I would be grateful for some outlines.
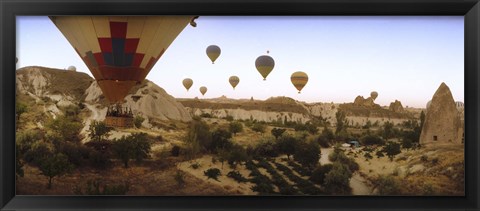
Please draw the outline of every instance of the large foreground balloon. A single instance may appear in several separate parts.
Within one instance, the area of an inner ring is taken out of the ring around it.
[[[215,61],[215,60],[219,57],[221,53],[221,49],[217,46],[215,45],[211,45],[207,47],[206,51],[207,55],[210,59],[212,62],[213,65]]]
[[[201,86],[203,87],[199,87],[201,88],[199,89],[202,95],[203,97],[206,92],[207,92],[207,88],[205,86]]]
[[[181,32],[191,20],[192,16],[73,16],[51,16],[50,18],[74,48],[75,50],[85,63],[93,75],[107,100],[111,103],[121,103],[130,90],[134,85],[143,81],[154,65],[160,58],[169,46]]]
[[[263,55],[261,56],[260,56],[256,59],[255,64],[256,68],[263,78],[263,80],[266,80],[266,78],[270,73],[273,70],[275,63],[272,57],[271,57],[267,55]]]
[[[378,96],[378,92],[374,91],[373,90],[370,94],[371,97],[374,101]]]
[[[184,87],[188,90],[187,91],[190,89],[193,84],[193,80],[189,78],[185,78],[182,82]]]
[[[301,93],[301,91],[306,84],[307,84],[308,80],[308,76],[306,73],[299,71],[298,72],[294,72],[291,76],[291,81],[292,83],[298,91],[298,93]]]
[[[234,90],[235,88],[239,83],[240,79],[239,81],[239,77],[235,76],[231,76],[229,79],[229,82],[233,88]]]

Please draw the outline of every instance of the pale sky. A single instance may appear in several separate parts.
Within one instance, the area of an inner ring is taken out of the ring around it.
[[[197,28],[187,26],[173,42],[150,72],[147,78],[166,90],[171,95],[178,98],[215,98],[224,95],[230,98],[243,98],[266,99],[272,96],[286,96],[300,101],[313,102],[333,102],[337,103],[352,102],[357,95],[368,97],[371,91],[377,91],[379,95],[375,102],[383,106],[387,105],[396,100],[400,100],[404,106],[423,108],[443,81],[449,86],[455,100],[464,102],[464,16],[458,16],[361,16],[259,16],[255,17],[241,16],[201,16],[196,20]],[[79,71],[91,74],[86,66],[63,35],[47,17],[17,16],[17,56],[19,60],[17,68],[28,66],[42,66],[63,69],[73,65]],[[255,68],[255,59],[259,56],[266,54],[266,50],[275,61],[275,66],[265,82]],[[308,73],[309,80],[300,95],[290,81],[290,75],[298,70]],[[218,45],[221,49],[221,55],[213,65],[206,54],[206,48],[210,45]],[[228,78],[233,75],[239,76],[240,82],[234,91],[228,82]],[[194,82],[192,88],[187,92],[181,81],[187,77],[192,78]],[[206,86],[209,90],[203,97],[199,91],[199,86]]]

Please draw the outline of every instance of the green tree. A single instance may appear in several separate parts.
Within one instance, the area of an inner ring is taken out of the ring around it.
[[[393,142],[388,142],[384,147],[383,151],[385,152],[388,157],[389,157],[390,161],[393,161],[393,158],[398,154],[401,152],[400,145],[399,143]]]
[[[210,136],[212,137],[212,141],[208,149],[211,152],[216,153],[221,149],[227,149],[227,150],[231,148],[233,144],[231,141],[232,134],[231,132],[220,128],[211,133],[213,134]]]
[[[297,144],[295,147],[294,159],[305,167],[311,169],[315,168],[319,161],[320,157],[320,148],[318,144],[312,141],[313,142],[297,142]]]
[[[332,169],[325,175],[324,182],[324,186],[327,191],[328,192],[335,195],[339,194],[340,195],[344,195],[349,194],[351,193],[351,189],[349,183],[352,173],[346,165],[339,162],[334,162],[332,166]]]
[[[375,187],[379,188],[378,189],[378,194],[381,195],[393,195],[400,194],[400,185],[398,181],[396,181],[394,177],[390,175],[386,175],[388,176],[380,176],[373,182]]]
[[[229,123],[229,126],[230,132],[234,134],[235,135],[237,135],[235,134],[243,131],[243,124],[237,121],[233,121]]]
[[[80,136],[80,132],[83,126],[81,122],[75,121],[71,121],[74,119],[64,116],[61,115],[56,118],[51,120],[46,124],[46,128],[50,130],[53,134],[52,135],[61,139],[58,141],[65,141],[78,142],[81,140]]]
[[[388,121],[384,123],[382,133],[383,138],[388,140],[389,139],[394,137],[395,135],[394,127],[393,123],[392,123]]]
[[[324,184],[325,180],[326,174],[330,172],[333,167],[333,165],[331,164],[327,164],[319,166],[312,172],[312,173],[309,179],[311,181],[317,184],[322,185]]]
[[[186,142],[192,146],[196,146],[203,150],[207,150],[211,148],[212,140],[212,134],[208,125],[205,121],[201,120],[192,120],[189,126],[188,132],[186,138]]]
[[[112,146],[112,149],[116,156],[124,163],[124,167],[128,169],[128,163],[130,159],[134,159],[139,162],[144,159],[149,157],[149,153],[151,149],[151,144],[147,137],[147,133],[135,133],[128,136],[123,136],[119,140],[115,140]]]
[[[274,128],[271,130],[271,134],[277,139],[287,130],[283,128]]]
[[[361,141],[362,145],[370,146],[371,145],[384,145],[385,143],[385,141],[383,139],[376,135],[370,134],[368,134],[360,138],[360,143]]]
[[[47,188],[51,190],[52,184],[52,180],[54,177],[61,176],[69,172],[73,169],[73,165],[68,161],[68,157],[65,155],[61,153],[57,153],[46,157],[46,158],[42,159],[39,166],[39,170],[41,171],[42,175],[46,176],[48,179],[48,183]]]
[[[218,178],[221,174],[220,170],[217,168],[211,168],[204,171],[204,175],[208,177],[208,179],[213,179],[219,181]]]
[[[92,141],[99,141],[106,140],[106,138],[109,134],[112,129],[112,128],[107,126],[103,121],[95,121],[95,120],[91,122],[88,132],[89,132],[89,137],[90,137]]]
[[[140,128],[145,119],[145,118],[139,115],[136,115],[134,118],[134,124],[136,128]]]
[[[236,165],[246,161],[250,158],[249,157],[247,154],[245,149],[241,146],[237,144],[234,144],[229,151],[227,159],[229,164],[233,167],[237,166]],[[223,164],[222,162],[222,166],[223,168]]]
[[[280,153],[286,154],[287,155],[287,159],[290,159],[290,155],[293,155],[295,152],[296,146],[299,141],[294,137],[287,134],[280,136],[281,137],[277,139],[277,145]]]
[[[346,113],[340,110],[338,111],[337,111],[335,115],[336,115],[336,121],[337,121],[336,125],[336,129],[335,134],[337,135],[344,131],[346,132],[347,123],[346,114]]]

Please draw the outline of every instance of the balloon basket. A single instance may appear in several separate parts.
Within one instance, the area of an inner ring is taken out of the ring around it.
[[[110,127],[121,128],[132,128],[133,126],[133,117],[122,117],[106,116],[104,121],[106,126]]]
[[[123,108],[118,104],[116,105],[109,106],[107,112],[104,123],[109,127],[124,128],[132,128],[134,124],[133,123],[133,114],[130,108]]]

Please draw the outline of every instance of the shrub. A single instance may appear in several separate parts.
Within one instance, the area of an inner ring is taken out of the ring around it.
[[[262,123],[258,122],[257,122],[253,124],[251,128],[253,131],[261,133],[264,133],[266,128],[266,125]]]
[[[257,144],[253,150],[253,153],[255,157],[276,157],[279,155],[279,151],[278,146],[273,140],[266,138],[268,139],[261,140],[261,142]]]
[[[204,171],[204,175],[208,177],[208,179],[213,179],[217,181],[219,181],[218,178],[221,174],[220,170],[217,168],[211,168]]]
[[[283,128],[274,128],[271,130],[271,134],[277,139],[287,130]]]
[[[113,128],[109,127],[102,121],[95,121],[95,120],[91,122],[88,132],[89,132],[89,136],[92,140],[93,141],[100,141],[105,140],[109,133]]]
[[[192,120],[190,124],[186,138],[186,142],[189,143],[197,143],[199,148],[205,150],[211,149],[212,137],[212,133],[209,131],[210,129],[206,122],[202,120]]]
[[[202,166],[197,162],[196,162],[192,164],[191,163],[190,168],[195,169],[197,169]]]
[[[185,183],[185,173],[183,171],[177,170],[176,174],[174,176],[175,181],[177,182],[177,186],[180,187],[184,187]]]
[[[241,174],[237,171],[231,171],[226,175],[229,177],[240,183],[244,183],[248,181],[248,179],[247,179]]]
[[[339,162],[334,162],[332,165],[332,169],[325,175],[324,182],[324,186],[328,193],[336,195],[339,194],[343,195],[351,193],[351,189],[349,183],[352,173],[348,167],[348,166]]]
[[[218,150],[221,149],[229,149],[231,148],[233,144],[230,140],[231,136],[232,138],[232,134],[231,132],[224,129],[218,129],[213,132],[212,133],[211,138],[212,140],[210,145],[208,148],[209,151],[214,153],[218,153]]]
[[[134,124],[136,128],[140,128],[142,124],[145,120],[145,118],[139,115],[136,115],[134,118]]]
[[[360,138],[360,143],[361,141],[362,145],[370,146],[371,145],[384,145],[385,143],[385,141],[381,138],[380,137],[375,135],[368,134]]]
[[[389,142],[384,146],[383,150],[389,158],[391,162],[392,160],[393,162],[393,158],[402,151],[400,149],[400,144],[393,142]]]
[[[332,164],[324,164],[326,165],[319,166],[313,171],[309,179],[313,182],[317,184],[322,185],[324,184],[326,174],[331,171],[331,170],[333,166]]]
[[[200,113],[200,117],[205,118],[212,118],[212,115],[209,113],[202,113],[201,115]]]
[[[249,159],[249,157],[247,154],[245,149],[240,145],[234,144],[228,152],[227,162],[228,160],[228,162],[233,168],[238,164]]]
[[[227,115],[225,118],[226,120],[230,122],[234,120],[233,116]]]
[[[379,176],[374,182],[374,184],[377,188],[378,186],[378,194],[381,195],[393,195],[400,194],[400,185],[399,183],[393,176],[389,175],[387,176]]]
[[[180,153],[181,148],[179,146],[175,145],[174,145],[170,151],[170,155],[176,157],[177,157],[181,154]]]
[[[84,191],[82,188],[76,185],[73,191],[76,195],[125,195],[129,190],[130,186],[128,182],[124,182],[124,184],[114,185],[109,186],[103,182],[100,181],[100,179],[95,180],[88,180]]]

